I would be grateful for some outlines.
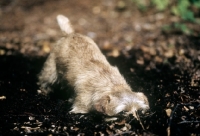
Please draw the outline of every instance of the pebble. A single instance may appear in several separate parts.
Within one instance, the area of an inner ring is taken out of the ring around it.
[[[125,10],[127,6],[125,2],[122,0],[121,0],[117,2],[117,4],[116,8],[119,10]]]
[[[92,32],[88,32],[87,35],[89,37],[93,39],[96,38],[96,33]]]
[[[144,65],[144,59],[143,58],[141,59],[136,60],[136,63],[140,65]]]
[[[109,55],[107,56],[118,57],[120,55],[120,51],[118,49],[114,49],[106,55]]]
[[[0,96],[0,100],[2,100],[6,99],[6,96]]]
[[[164,53],[164,55],[165,57],[170,58],[174,56],[174,54],[173,50],[168,50],[168,51]]]
[[[165,110],[168,117],[170,117],[172,110],[171,109],[167,109]]]
[[[4,51],[6,50],[0,49],[0,55],[5,55],[6,52]]]
[[[94,8],[93,6],[92,12],[95,14],[99,14],[101,12],[101,8],[99,6],[95,6]]]
[[[30,120],[35,120],[35,117],[30,116],[29,119]]]

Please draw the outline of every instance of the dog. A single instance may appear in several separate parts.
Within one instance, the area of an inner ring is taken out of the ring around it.
[[[46,95],[52,91],[52,85],[56,84],[59,82],[65,82],[74,88],[75,94],[71,112],[74,113],[88,113],[92,111],[96,111],[104,114],[109,116],[113,116],[123,111],[129,114],[135,115],[136,110],[145,110],[149,109],[149,105],[147,97],[143,93],[139,92],[133,92],[132,90],[124,78],[120,73],[117,67],[110,65],[106,58],[102,53],[97,45],[92,39],[88,37],[74,32],[74,30],[68,18],[62,15],[57,15],[57,21],[60,28],[63,31],[64,35],[57,43],[52,49],[47,59],[39,76],[39,83],[42,94]]]

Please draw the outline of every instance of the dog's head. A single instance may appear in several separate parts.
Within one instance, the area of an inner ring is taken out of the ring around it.
[[[148,109],[149,109],[149,104],[147,98],[143,93],[139,92],[124,91],[122,92],[114,92],[107,94],[99,99],[95,104],[94,107],[97,111],[105,114],[111,116],[116,115],[121,112],[123,111],[127,113],[128,114],[134,114],[137,110],[141,110],[144,111]]]

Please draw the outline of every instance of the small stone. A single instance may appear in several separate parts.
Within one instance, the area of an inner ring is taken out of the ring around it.
[[[189,111],[189,110],[186,106],[182,107],[186,110],[184,111]]]
[[[96,33],[92,32],[88,32],[87,35],[89,37],[93,39],[96,38]]]
[[[191,110],[194,110],[194,106],[189,106],[190,111]]]
[[[50,43],[46,41],[44,41],[43,44],[43,50],[45,53],[49,53],[50,51]]]
[[[130,68],[130,71],[133,73],[135,70],[132,68]]]
[[[79,129],[78,127],[72,127],[69,129],[76,131],[80,130]]]
[[[184,120],[186,119],[186,116],[182,116],[181,119]]]
[[[126,126],[125,125],[124,127],[120,129],[123,131],[127,131],[128,130]]]
[[[156,50],[154,48],[150,48],[149,51],[150,55],[155,56],[156,54]]]
[[[127,123],[125,123],[126,128],[129,130],[131,129],[131,125]]]
[[[63,128],[63,131],[66,131],[67,129],[67,127],[65,125]]]
[[[184,49],[180,49],[179,51],[179,55],[184,55],[185,51]]]
[[[168,93],[164,96],[166,97],[170,97],[170,94]]]
[[[107,54],[108,56],[117,57],[120,55],[120,51],[117,49],[115,49],[113,50]]]
[[[0,49],[0,55],[5,55],[6,51],[5,53],[5,50]]]
[[[119,10],[123,10],[126,9],[126,4],[123,0],[119,0],[121,1],[118,1],[116,8]]]
[[[165,110],[168,117],[170,117],[172,110],[171,109],[167,109]]]
[[[185,93],[184,87],[181,87],[181,93]]]
[[[40,94],[43,92],[41,90],[37,90],[37,93]]]
[[[94,6],[92,10],[94,14],[99,14],[101,12],[101,8],[99,6],[95,6],[95,8]]]
[[[149,53],[149,47],[147,47],[143,45],[139,48],[144,52],[147,53]]]
[[[0,96],[0,100],[2,100],[6,99],[6,96]]]
[[[164,55],[165,57],[170,58],[174,56],[174,54],[173,50],[168,50],[168,51],[164,53]]]
[[[79,25],[83,26],[86,25],[87,22],[86,19],[82,18],[81,17],[78,21]]]
[[[30,120],[35,120],[35,117],[30,116],[29,119]]]
[[[113,117],[109,118],[105,118],[105,121],[108,122],[117,120],[119,118]]]
[[[135,62],[140,65],[144,65],[144,60],[143,59],[139,59]]]
[[[156,55],[155,60],[157,63],[162,63],[163,61],[163,59],[161,57],[157,56]]]
[[[113,47],[109,41],[105,41],[102,48],[104,50],[111,50]]]

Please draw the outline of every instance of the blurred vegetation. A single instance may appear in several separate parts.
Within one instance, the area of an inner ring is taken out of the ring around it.
[[[165,25],[163,28],[164,31],[170,31],[174,29],[178,30],[185,34],[189,35],[193,35],[193,30],[187,26],[187,23],[198,24],[200,24],[200,0],[132,0],[137,6],[141,11],[145,12],[151,8],[153,7],[154,8],[159,12],[164,12],[168,11],[172,14],[180,18],[179,22],[176,22],[172,24]]]

